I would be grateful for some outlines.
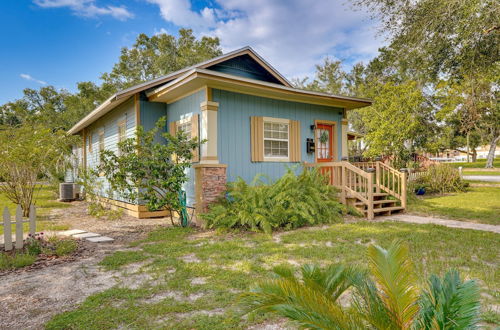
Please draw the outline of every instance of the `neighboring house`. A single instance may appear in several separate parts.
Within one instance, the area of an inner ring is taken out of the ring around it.
[[[119,92],[112,96],[69,130],[69,134],[79,134],[82,138],[82,144],[73,149],[82,166],[91,167],[97,165],[99,151],[104,149],[117,150],[118,141],[134,136],[137,126],[141,125],[147,130],[153,128],[159,117],[166,116],[168,123],[165,129],[173,133],[178,130],[191,132],[191,136],[208,140],[201,146],[188,174],[190,179],[185,188],[189,205],[201,210],[224,190],[226,182],[233,181],[240,177],[250,182],[256,174],[262,173],[273,179],[279,178],[286,170],[286,165],[294,165],[303,162],[309,163],[338,161],[347,156],[347,111],[371,105],[370,100],[296,89],[276,70],[249,47],[246,47]],[[111,203],[124,208],[131,214],[139,217],[158,216],[165,214],[148,212],[144,207],[123,199],[116,193],[106,194],[106,181],[102,178],[105,187],[102,193]],[[315,142],[315,151],[307,146],[311,141]]]

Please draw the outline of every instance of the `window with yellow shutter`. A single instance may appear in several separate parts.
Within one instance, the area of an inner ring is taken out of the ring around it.
[[[126,136],[126,120],[123,120],[118,123],[118,144],[124,141]],[[118,145],[118,154],[121,154],[121,149]]]
[[[262,117],[251,117],[251,156],[252,162],[301,162],[300,139],[300,124],[298,121],[280,118]]]
[[[199,115],[195,114],[177,121],[170,123],[169,132],[170,134],[175,135],[179,131],[183,132],[193,139],[198,139],[199,131]],[[199,148],[196,148],[193,152],[192,162],[199,162]]]

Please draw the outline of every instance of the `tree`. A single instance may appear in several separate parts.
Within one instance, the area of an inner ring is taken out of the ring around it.
[[[110,184],[112,189],[130,201],[144,201],[149,211],[165,209],[171,210],[171,219],[173,224],[172,210],[181,213],[181,205],[178,197],[184,183],[188,181],[186,170],[190,167],[194,149],[198,148],[199,142],[195,139],[188,139],[187,134],[180,131],[174,136],[163,132],[166,120],[163,116],[156,124],[155,128],[146,132],[142,127],[138,127],[136,137],[126,139],[118,144],[119,149],[118,153],[108,150],[102,150],[100,156],[101,162],[97,169],[98,172],[102,172]],[[159,143],[157,139],[163,139],[165,143]]]
[[[7,198],[14,203],[21,205],[24,215],[27,216],[29,212],[29,207],[33,203],[33,199],[36,188],[41,186],[40,180],[54,177],[66,168],[66,161],[70,151],[68,146],[71,139],[62,131],[57,131],[38,125],[32,125],[26,124],[15,128],[7,127],[0,129],[0,177],[5,182],[0,185],[0,192],[4,193]]]
[[[500,140],[500,107],[498,103],[498,79],[494,76],[499,73],[497,70],[490,73],[486,73],[479,75],[466,75],[459,81],[447,80],[441,81],[438,85],[438,95],[442,106],[437,115],[439,119],[454,123],[459,131],[467,136],[467,148],[470,144],[470,135],[481,136],[480,141],[489,143],[490,147],[486,167],[492,167],[497,142]]]
[[[419,290],[415,271],[409,256],[409,248],[396,240],[387,250],[375,245],[368,246],[369,273],[358,268],[341,265],[332,265],[324,269],[309,264],[301,267],[301,277],[297,276],[292,268],[283,266],[275,268],[276,278],[259,283],[248,292],[243,294],[241,300],[247,311],[271,312],[298,322],[302,327],[310,329],[472,329],[478,322],[479,306],[479,287],[475,281],[462,281],[456,271],[448,271],[442,279],[432,274],[429,279],[427,289]],[[349,290],[353,293],[350,308],[339,302],[341,296]]]
[[[422,73],[425,80],[431,79],[436,80],[443,75],[456,78],[479,71],[484,72],[492,68],[499,59],[500,51],[499,43],[500,39],[500,27],[498,23],[499,6],[497,1],[493,0],[424,0],[420,1],[398,0],[356,0],[354,5],[366,8],[375,18],[381,22],[381,31],[386,34],[391,42],[390,47],[399,61],[407,63],[412,70]]]
[[[431,121],[430,109],[425,104],[425,100],[416,82],[409,81],[398,85],[391,83],[387,83],[378,87],[373,98],[374,102],[372,106],[363,109],[362,115],[367,131],[365,140],[370,147],[365,154],[369,156],[386,155],[392,155],[397,166],[405,166],[411,155],[414,152],[420,147],[425,146],[430,133]]]
[[[219,39],[205,36],[198,40],[194,37],[192,30],[188,29],[179,29],[179,38],[165,33],[158,34],[151,37],[144,34],[140,34],[131,48],[122,48],[119,62],[115,64],[110,73],[104,73],[101,77],[104,83],[114,86],[118,91],[140,83],[151,80],[175,71],[195,64],[222,54],[219,44]]]

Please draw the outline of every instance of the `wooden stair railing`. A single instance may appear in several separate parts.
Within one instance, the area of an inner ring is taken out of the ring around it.
[[[317,168],[319,172],[327,176],[329,184],[339,189],[341,193],[341,202],[345,204],[347,198],[356,198],[366,205],[368,219],[373,219],[374,215],[373,208],[373,176],[370,174],[348,162],[343,161],[341,162],[307,163],[304,165],[307,167],[313,167]]]
[[[340,190],[340,194],[341,202],[346,204],[348,198],[354,198],[360,201],[356,205],[362,205],[368,219],[373,219],[375,214],[386,210],[390,212],[395,210],[406,209],[406,174],[399,171],[381,162],[350,163],[345,161],[340,162],[306,163],[305,167],[315,167],[328,178],[328,183]],[[388,195],[392,196],[398,200],[382,200],[378,199]],[[385,207],[373,208],[376,206],[389,205],[388,202],[392,202],[393,207]],[[375,169],[375,174],[366,171],[369,169]],[[395,205],[396,201],[400,203],[401,207]]]

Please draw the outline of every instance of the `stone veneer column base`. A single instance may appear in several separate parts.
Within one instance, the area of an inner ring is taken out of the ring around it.
[[[196,213],[199,214],[207,211],[209,205],[214,202],[219,198],[223,196],[226,190],[227,177],[226,173],[227,165],[223,164],[197,164],[192,166],[195,170],[195,185]],[[196,221],[197,225],[203,225],[202,220],[197,217]]]

